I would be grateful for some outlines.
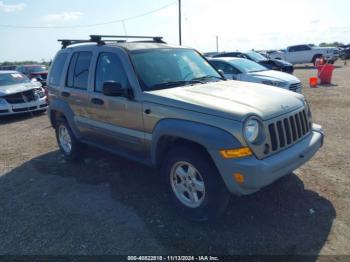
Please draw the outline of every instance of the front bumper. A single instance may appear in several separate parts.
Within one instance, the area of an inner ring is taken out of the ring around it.
[[[278,179],[292,172],[310,159],[319,149],[323,144],[324,136],[322,128],[317,125],[313,125],[313,129],[311,133],[302,140],[289,148],[267,158],[260,160],[254,156],[245,158],[226,160],[221,158],[220,156],[214,157],[215,164],[223,178],[226,185],[230,192],[236,195],[246,195],[251,194],[272,183]],[[243,174],[245,179],[243,184],[237,184],[231,175],[235,173]],[[214,156],[214,152],[210,153]]]
[[[340,55],[326,55],[325,58],[326,61],[330,63],[334,63],[337,59],[338,61],[339,56]]]
[[[46,99],[46,95],[45,97],[38,99],[39,100],[24,103],[14,104],[8,104],[10,103],[2,104],[0,106],[0,116],[17,114],[29,112],[33,112],[47,109],[48,105]]]
[[[286,73],[293,74],[294,70],[294,67],[292,66],[284,66],[286,67],[282,67],[281,71]]]

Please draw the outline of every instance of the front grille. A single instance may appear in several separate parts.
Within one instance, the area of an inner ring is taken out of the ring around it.
[[[300,83],[294,83],[296,84],[291,84],[289,88],[290,91],[292,91],[296,92],[297,90],[302,88],[302,84]]]
[[[282,71],[289,73],[292,73],[294,71],[294,67],[292,66],[286,66],[288,67],[284,67]]]
[[[36,90],[32,89],[34,90],[29,90],[27,91],[9,95],[7,95],[3,97],[8,103],[13,104],[17,104],[34,101],[37,100],[38,97],[41,98],[45,96],[44,92],[43,92],[39,90],[40,89]]]
[[[35,106],[33,107],[23,108],[13,109],[13,112],[22,112],[31,111],[37,109],[37,107]]]
[[[308,118],[305,109],[297,113],[281,119],[275,122],[268,125],[268,129],[271,143],[271,152],[277,151],[295,143],[304,137],[310,132],[311,128],[311,124]]]

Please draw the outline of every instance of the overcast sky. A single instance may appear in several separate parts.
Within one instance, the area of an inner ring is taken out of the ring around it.
[[[346,0],[295,0],[291,1],[270,0],[183,0],[183,45],[194,47],[203,52],[216,50],[215,35],[219,36],[219,51],[283,48],[291,44],[328,42],[339,41],[350,43],[350,21],[349,17],[350,1]],[[60,47],[56,40],[60,38],[86,38],[91,34],[120,34],[139,35],[157,35],[164,36],[166,41],[178,45],[178,17],[177,0],[101,0],[97,1],[75,0],[2,0],[0,4],[0,25],[43,27],[48,28],[11,28],[0,26],[0,61],[29,60],[51,59]],[[120,22],[107,24],[100,26],[69,28],[56,28],[63,27],[85,26],[125,19],[124,25]],[[149,14],[136,18],[134,17],[145,13]]]

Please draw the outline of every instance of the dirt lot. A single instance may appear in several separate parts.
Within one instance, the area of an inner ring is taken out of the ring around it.
[[[350,253],[350,178],[349,174],[350,136],[350,66],[343,66],[339,63],[334,76],[334,85],[315,89],[308,88],[308,78],[315,75],[314,68],[305,66],[297,68],[295,75],[301,78],[305,86],[304,92],[311,105],[315,122],[322,124],[326,134],[325,145],[313,159],[295,172],[252,196],[233,198],[227,212],[220,220],[213,223],[196,224],[182,219],[173,210],[155,172],[139,165],[94,149],[87,149],[84,161],[75,165],[65,162],[58,151],[53,130],[50,126],[46,115],[33,116],[27,115],[0,119],[0,254],[124,254],[129,255],[148,254],[312,254],[314,259],[320,254],[337,255]]]

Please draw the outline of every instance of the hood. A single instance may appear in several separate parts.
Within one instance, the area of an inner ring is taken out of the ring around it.
[[[32,72],[29,74],[34,75],[47,75],[48,73],[48,71],[41,71],[39,72]]]
[[[26,91],[37,88],[41,87],[41,84],[39,83],[31,82],[29,83],[25,83],[12,85],[0,86],[0,96],[4,96],[6,95],[13,94]]]
[[[300,80],[293,75],[278,71],[272,70],[269,70],[265,71],[248,73],[249,76],[255,77],[261,79],[267,80],[284,82],[293,83],[300,83]]]
[[[315,47],[312,49],[322,51],[326,51],[328,53],[335,52],[335,53],[339,52],[339,49],[336,47]]]
[[[293,66],[292,64],[284,60],[276,59],[271,59],[271,61],[273,61],[276,65],[283,66]]]
[[[145,102],[154,103],[202,113],[232,119],[238,121],[242,121],[251,115],[256,115],[265,120],[287,113],[303,106],[304,104],[302,95],[279,88],[272,87],[265,85],[231,80],[204,84],[196,84],[192,86],[187,86],[153,91],[145,92]]]
[[[313,49],[322,50],[338,50],[338,48],[336,47],[323,47],[315,46],[317,47],[313,47]]]

